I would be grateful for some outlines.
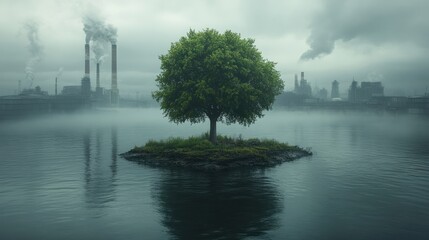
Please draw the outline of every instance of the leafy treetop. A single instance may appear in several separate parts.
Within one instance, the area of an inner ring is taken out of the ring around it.
[[[275,63],[264,59],[254,45],[254,40],[241,38],[239,34],[228,31],[222,34],[212,29],[207,29],[201,32],[190,30],[186,37],[181,37],[179,41],[172,44],[167,54],[160,56],[161,64],[161,72],[156,79],[159,89],[153,93],[153,97],[161,104],[161,108],[171,121],[178,123],[188,121],[192,123],[203,122],[207,116],[211,122],[210,137],[211,142],[216,142],[216,121],[222,121],[228,124],[237,123],[248,125],[254,123],[257,118],[263,116],[263,110],[269,110],[274,102],[275,96],[281,93],[284,86],[279,73],[275,68]]]

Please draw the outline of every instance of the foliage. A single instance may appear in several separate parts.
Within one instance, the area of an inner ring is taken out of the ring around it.
[[[248,125],[254,123],[257,118],[263,116],[263,111],[271,108],[276,96],[282,92],[284,86],[279,73],[275,68],[275,63],[262,58],[261,54],[256,48],[252,39],[242,39],[239,34],[228,31],[222,34],[213,29],[207,29],[201,32],[190,31],[186,36],[181,38],[178,42],[172,43],[171,47],[167,54],[160,56],[161,64],[161,72],[156,79],[159,89],[153,93],[153,97],[161,104],[161,108],[171,121],[178,123],[189,121],[193,123],[205,121],[207,116],[212,122],[222,121],[228,124],[237,123]]]

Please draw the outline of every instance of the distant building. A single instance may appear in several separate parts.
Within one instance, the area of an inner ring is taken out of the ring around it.
[[[274,104],[274,105],[279,106],[297,106],[301,105],[305,102],[306,96],[297,94],[295,92],[291,91],[287,92],[284,92],[277,96],[276,95],[276,100]]]
[[[36,86],[33,90],[32,88],[30,89],[25,89],[19,94],[22,95],[27,95],[25,96],[34,95],[39,96],[41,95],[46,96],[48,95],[47,91],[42,91],[40,86]]]
[[[321,99],[326,100],[328,97],[328,91],[324,88],[322,88],[318,93],[318,97]]]
[[[384,88],[381,83],[382,82],[362,82],[360,86],[354,79],[349,89],[348,97],[350,102],[367,102],[373,97],[379,97],[384,96]]]
[[[62,91],[62,95],[81,95],[81,91],[82,87],[79,85],[75,86],[64,86]]]
[[[296,73],[295,76],[295,80],[294,85],[295,83],[294,87],[295,85],[294,91],[297,92],[299,88],[298,77]]]
[[[302,95],[309,97],[312,96],[312,91],[311,87],[307,81],[304,77],[304,72],[301,72],[301,79],[298,85],[298,82],[297,75],[295,75],[295,88],[294,92],[297,94]]]
[[[361,84],[362,94],[364,99],[368,99],[372,97],[384,96],[384,88],[381,83],[382,82],[361,82]]]
[[[327,100],[328,98],[328,91],[324,88],[320,89],[316,86],[313,90],[313,95],[314,97],[319,99],[320,100]]]
[[[358,102],[358,99],[360,99],[360,88],[358,87],[358,83],[354,80],[353,80],[348,92],[348,100],[351,102]]]
[[[86,76],[82,78],[81,83],[81,93],[83,97],[90,98],[91,96],[91,87],[90,78]]]
[[[340,98],[339,89],[339,82],[336,80],[335,79],[332,83],[331,95],[331,99],[338,98]]]

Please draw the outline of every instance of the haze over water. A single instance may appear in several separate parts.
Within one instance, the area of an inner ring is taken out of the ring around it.
[[[0,239],[242,239],[425,239],[429,234],[429,124],[427,117],[384,113],[317,111],[272,111],[249,127],[219,125],[219,133],[234,136],[272,138],[312,149],[315,155],[263,170],[243,170],[214,173],[204,173],[186,170],[157,169],[127,161],[117,155],[137,145],[142,145],[150,139],[162,139],[172,136],[198,135],[208,130],[208,123],[194,125],[169,123],[158,109],[119,109],[72,115],[59,115],[51,117],[0,123]]]

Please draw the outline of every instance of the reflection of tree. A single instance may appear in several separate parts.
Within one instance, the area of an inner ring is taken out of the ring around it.
[[[114,200],[114,195],[115,187],[114,183],[117,171],[117,132],[115,127],[112,127],[111,132],[111,156],[111,163],[107,162],[109,160],[102,157],[102,152],[103,144],[101,130],[97,129],[95,133],[95,149],[92,149],[91,142],[91,133],[88,129],[84,134],[83,143],[84,143],[85,173],[85,195],[88,203],[94,204],[102,206],[104,204]],[[92,156],[92,151],[96,151]]]
[[[277,191],[270,181],[261,173],[252,172],[218,173],[211,174],[180,171],[175,170],[175,172],[170,172],[161,180],[160,185],[156,187],[155,195],[160,205],[160,211],[163,215],[163,224],[176,239],[239,239],[249,236],[260,236],[277,226],[276,214],[281,211],[281,202]]]

